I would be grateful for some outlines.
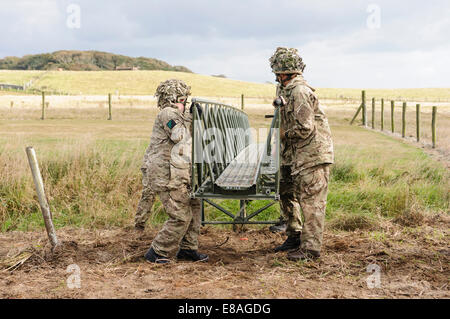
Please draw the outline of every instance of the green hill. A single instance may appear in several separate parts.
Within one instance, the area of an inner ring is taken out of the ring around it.
[[[127,56],[97,51],[55,51],[57,52],[30,55],[26,55],[21,58],[17,57],[6,57],[0,60],[0,69],[15,70],[56,70],[61,69],[75,71],[92,71],[105,70],[128,69],[137,68],[141,70],[158,70],[188,72],[193,73],[189,69],[183,66],[173,66],[163,61],[152,58],[142,57],[135,58]]]
[[[41,71],[6,70],[0,70],[0,82],[14,85],[27,86],[26,91],[17,91],[25,94],[29,93],[34,94],[45,91],[49,94],[66,94],[103,95],[117,92],[123,95],[153,95],[160,82],[173,78],[181,79],[191,86],[193,96],[216,97],[240,97],[243,93],[246,98],[250,97],[261,98],[273,98],[276,91],[275,85],[270,83],[259,83],[242,81],[226,78],[183,72],[150,70],[128,71]],[[367,95],[367,103],[371,103],[372,96],[378,99],[384,98],[387,104],[391,100],[435,102],[450,102],[450,88],[413,88],[411,89],[366,89]],[[336,99],[347,98],[356,100],[356,104],[361,98],[361,89],[317,88],[316,92],[320,99]],[[10,94],[14,91],[4,90],[0,89],[0,94]]]
[[[160,82],[173,78],[182,80],[192,87],[192,95],[205,96],[240,97],[241,93],[248,97],[272,97],[275,93],[275,85],[271,84],[254,83],[184,72],[164,71],[150,71],[146,70],[132,71],[34,71],[9,70],[0,70],[0,83],[6,83],[18,85],[31,84],[25,93],[36,93],[44,90],[49,93],[97,95],[101,95],[118,92],[122,95],[153,95]]]

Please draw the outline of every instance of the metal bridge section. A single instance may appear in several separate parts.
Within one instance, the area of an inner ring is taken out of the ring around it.
[[[201,115],[194,107],[192,130],[192,197],[202,199],[202,223],[241,224],[264,224],[275,223],[271,221],[249,221],[254,217],[275,203],[270,203],[247,216],[246,207],[251,200],[279,200],[280,160],[280,139],[279,135],[280,121],[278,109],[275,109],[270,129],[267,137],[263,143],[256,143],[250,127],[247,114],[237,108],[217,102],[193,98],[192,103],[201,105],[203,111]],[[232,218],[232,221],[204,221],[204,206],[205,202],[213,206]],[[240,211],[235,215],[211,200],[213,199],[233,199],[240,200]]]

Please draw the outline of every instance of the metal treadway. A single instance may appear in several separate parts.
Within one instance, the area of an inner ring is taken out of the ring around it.
[[[240,152],[234,160],[228,164],[228,165],[216,181],[216,185],[224,189],[247,189],[256,184],[258,173],[258,161],[264,149],[264,144],[251,144]]]

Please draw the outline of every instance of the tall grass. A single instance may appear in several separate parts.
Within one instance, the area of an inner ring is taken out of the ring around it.
[[[50,150],[43,152],[38,151],[41,169],[56,227],[68,225],[91,227],[123,226],[131,224],[141,190],[140,161],[145,147],[145,143],[127,142],[121,147],[117,144],[103,144],[91,141],[85,144],[74,144],[70,147],[60,151]],[[365,228],[378,218],[397,218],[412,209],[427,212],[449,212],[448,174],[445,170],[430,163],[417,163],[406,171],[393,169],[387,165],[369,170],[360,163],[338,156],[336,164],[332,167],[327,212],[327,219],[341,221],[335,228],[346,227],[341,223],[357,223],[356,228]],[[24,153],[20,154],[13,152],[3,145],[0,159],[0,217],[1,231],[18,230],[29,230],[42,227],[43,223]],[[155,224],[161,224],[165,219],[164,210],[158,201],[153,208],[154,213],[150,220]],[[279,216],[279,205],[275,205],[258,217],[259,220],[275,220]],[[207,204],[206,215],[209,220],[230,220]],[[235,212],[239,210],[238,201],[225,200],[220,203],[226,208]],[[249,213],[264,205],[268,201],[257,201],[250,204]],[[355,220],[355,216],[363,217]]]
[[[330,192],[328,202],[328,206],[330,214],[341,211],[356,214],[365,214],[369,216],[379,215],[385,217],[395,217],[409,210],[414,206],[425,211],[449,211],[449,191],[448,173],[444,168],[436,167],[427,163],[417,163],[407,171],[400,170],[392,172],[391,167],[382,167],[375,169],[358,168],[358,164],[349,162],[337,162],[332,169],[332,181],[330,185]]]
[[[128,143],[122,147],[116,143],[105,144],[94,141],[89,141],[85,143],[73,144],[69,147],[58,150],[49,149],[42,151],[37,150],[46,190],[56,227],[66,225],[82,225],[93,227],[112,225],[124,225],[130,218],[139,198],[140,178],[138,173],[139,157],[144,146],[139,143]],[[2,177],[0,181],[0,218],[2,231],[14,229],[26,230],[35,228],[43,225],[36,199],[29,169],[24,159],[26,154],[19,154],[16,150],[3,148],[0,158],[0,173]]]

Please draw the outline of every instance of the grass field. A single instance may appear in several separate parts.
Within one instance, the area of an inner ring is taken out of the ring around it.
[[[197,96],[220,97],[239,97],[242,93],[247,97],[273,97],[275,93],[275,85],[264,83],[252,83],[203,75],[179,72],[159,71],[54,71],[47,72],[43,71],[12,71],[0,70],[0,83],[4,83],[22,85],[34,78],[41,77],[32,84],[33,89],[65,94],[100,95],[105,95],[109,93],[125,95],[153,95],[158,84],[162,81],[172,78],[182,79],[192,87],[192,95]],[[380,98],[400,100],[450,102],[450,88],[419,88],[417,89],[367,89],[367,96]],[[321,98],[342,99],[361,99],[361,88],[347,89],[317,88],[317,93]],[[315,83],[310,83],[313,87]]]

